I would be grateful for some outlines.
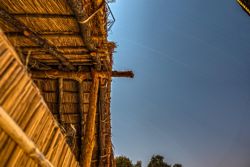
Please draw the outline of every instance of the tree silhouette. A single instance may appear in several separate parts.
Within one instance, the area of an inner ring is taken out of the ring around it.
[[[116,163],[116,167],[133,167],[133,165],[131,161],[128,157],[124,156],[119,156],[115,158]]]
[[[165,161],[164,163],[164,157],[160,155],[153,155],[151,158],[150,163],[149,161],[148,167],[172,167],[166,163]]]
[[[142,161],[137,161],[137,163],[133,166],[136,167],[142,167]]]

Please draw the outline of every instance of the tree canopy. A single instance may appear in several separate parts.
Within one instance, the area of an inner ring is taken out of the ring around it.
[[[165,162],[164,161],[164,157],[160,155],[153,155],[151,158],[150,163],[149,161],[148,167],[171,167],[171,165],[169,165]]]
[[[116,162],[116,167],[142,167],[142,161],[137,161],[136,165],[135,163],[134,165],[131,160],[128,157],[124,156],[119,156],[115,158]],[[164,157],[160,155],[153,155],[150,160],[150,162],[149,162],[147,167],[171,167],[171,165],[164,161]],[[173,167],[182,167],[182,165],[177,163],[172,166]]]

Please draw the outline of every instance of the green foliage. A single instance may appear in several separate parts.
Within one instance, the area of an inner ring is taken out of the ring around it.
[[[176,164],[172,167],[182,167],[182,165],[180,164]]]
[[[165,161],[164,163],[164,157],[160,155],[153,155],[151,158],[150,163],[149,161],[148,167],[172,167],[166,163]]]
[[[137,163],[133,166],[136,167],[142,167],[142,161],[137,161]]]
[[[136,164],[133,165],[131,160],[128,157],[124,156],[119,156],[115,158],[116,163],[116,167],[142,167],[142,161],[137,161]],[[164,157],[160,155],[153,155],[151,158],[150,163],[149,161],[148,167],[171,167],[171,165],[167,164],[167,162],[164,162]],[[178,163],[177,163],[172,166],[172,167],[182,167],[182,165]]]
[[[124,156],[119,156],[115,158],[116,163],[116,167],[133,167],[133,165],[131,161],[128,157]]]

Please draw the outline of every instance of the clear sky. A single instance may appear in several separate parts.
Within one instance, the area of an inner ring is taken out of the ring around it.
[[[168,163],[181,163],[185,167],[250,167],[250,28],[250,17],[239,6],[235,0],[131,0],[116,0],[116,3],[110,4],[116,20],[109,37],[118,44],[114,58],[114,69],[119,70],[132,69],[135,73],[135,79],[113,79],[111,113],[112,111],[112,132],[115,155],[125,155],[135,161],[140,159],[145,167],[153,154],[162,154]]]

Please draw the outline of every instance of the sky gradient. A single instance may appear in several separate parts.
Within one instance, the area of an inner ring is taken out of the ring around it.
[[[116,155],[126,155],[135,162],[140,159],[145,167],[153,154],[162,154],[168,163],[181,163],[185,167],[250,167],[250,59],[250,17],[239,6],[235,0],[211,0],[207,1],[193,0],[186,1],[162,0],[118,0],[110,5],[116,20],[108,39],[116,42],[118,46],[114,55],[114,69],[119,70],[133,69],[135,75],[135,79],[120,79],[114,78],[112,84],[112,101],[111,105],[112,119],[112,138]]]

